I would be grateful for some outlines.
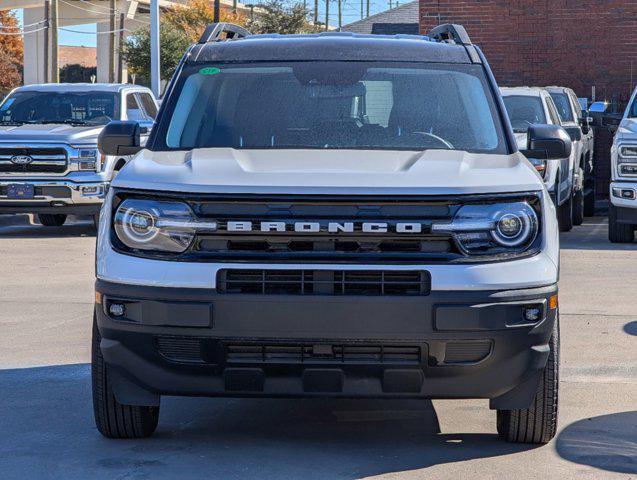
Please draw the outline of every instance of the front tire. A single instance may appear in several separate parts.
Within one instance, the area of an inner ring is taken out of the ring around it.
[[[98,431],[105,437],[113,439],[131,439],[144,438],[153,434],[156,429],[159,417],[159,406],[133,406],[120,404],[116,399],[109,380],[108,369],[101,354],[100,345],[101,338],[94,314],[92,349],[92,385],[94,418]]]
[[[41,224],[48,227],[62,226],[65,222],[67,218],[67,214],[38,214],[38,219]]]
[[[573,196],[569,195],[568,199],[560,206],[557,209],[557,213],[559,229],[562,232],[568,232],[572,230],[573,226]]]
[[[630,224],[622,224],[617,221],[617,211],[615,206],[611,204],[609,208],[609,240],[613,243],[631,243],[634,241],[635,231],[635,226]]]
[[[584,196],[582,190],[577,190],[579,191],[574,192],[573,203],[573,225],[579,226],[583,223],[584,217]]]
[[[548,359],[535,397],[530,407],[525,409],[511,410],[497,410],[497,430],[500,438],[510,442],[519,443],[546,444],[555,436],[557,428],[558,412],[559,362],[560,341],[559,336],[559,318],[556,317],[553,333],[549,342],[550,350]]]

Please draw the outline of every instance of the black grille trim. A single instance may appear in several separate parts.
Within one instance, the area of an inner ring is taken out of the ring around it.
[[[431,291],[431,277],[428,271],[380,270],[297,270],[275,269],[270,270],[220,269],[217,275],[217,292],[223,294],[291,295],[384,296],[411,296],[428,295]]]
[[[422,365],[422,346],[359,344],[263,344],[243,343],[241,344],[228,344],[225,348],[225,360],[227,364],[338,364],[381,365]]]
[[[485,359],[491,354],[492,342],[489,340],[482,340],[472,341],[469,340],[465,341],[450,341],[446,343],[445,354],[444,364],[464,364],[477,363]]]
[[[155,339],[156,343],[156,347],[160,354],[169,361],[181,363],[205,363],[202,357],[201,346],[201,339],[196,337],[180,337],[160,336]]]

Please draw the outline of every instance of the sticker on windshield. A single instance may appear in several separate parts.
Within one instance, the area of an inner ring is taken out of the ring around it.
[[[213,75],[221,73],[221,69],[217,67],[206,67],[199,70],[199,74],[206,75]]]

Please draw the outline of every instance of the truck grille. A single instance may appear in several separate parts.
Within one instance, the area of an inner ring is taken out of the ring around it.
[[[272,344],[228,344],[226,348],[226,363],[243,364],[305,364],[309,363],[328,364],[340,363],[349,364],[386,364],[419,365],[421,361],[421,350],[420,346],[347,344],[343,345],[315,345],[293,344],[282,345]]]
[[[65,149],[60,147],[0,147],[0,173],[64,173],[67,169],[67,153]],[[29,157],[31,160],[27,163],[16,163],[17,157]]]
[[[450,234],[431,233],[431,224],[435,221],[450,220],[460,206],[457,202],[442,200],[424,200],[418,197],[322,196],[227,196],[223,197],[186,199],[200,222],[216,222],[218,230],[199,232],[188,255],[182,256],[183,260],[284,263],[289,262],[336,263],[411,262],[424,260],[445,261],[461,256]],[[259,228],[263,222],[285,224],[285,231],[263,231]],[[321,228],[315,231],[295,231],[295,223],[312,222]],[[363,224],[381,222],[389,227],[385,231],[363,231]],[[397,225],[406,223],[419,224],[419,232],[399,233]],[[245,222],[253,227],[248,231],[230,231],[229,222]],[[355,225],[351,231],[328,232],[330,223]]]
[[[307,270],[259,270],[221,269],[217,276],[217,292],[227,294],[305,295],[364,295],[368,296],[399,295],[403,296],[428,295],[431,289],[431,277],[427,271],[407,271]]]

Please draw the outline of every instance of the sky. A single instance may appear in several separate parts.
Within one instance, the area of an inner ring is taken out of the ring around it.
[[[96,28],[95,24],[85,24],[65,28],[85,33],[71,32],[67,30],[60,29],[58,35],[60,45],[68,45],[94,47],[96,46]],[[360,19],[361,0],[343,0],[342,6],[343,14],[343,24],[350,23]],[[376,14],[389,8],[389,0],[370,0],[370,15]],[[330,0],[330,25],[336,26],[338,21],[337,16],[337,4],[334,0]],[[325,0],[319,0],[319,17],[320,21],[324,21],[325,17]],[[15,10],[22,26],[23,17],[22,10]],[[312,0],[305,0],[310,8],[313,4]],[[392,6],[396,6],[396,1],[392,0]],[[410,0],[398,1],[402,4]],[[366,3],[368,0],[362,0]]]

